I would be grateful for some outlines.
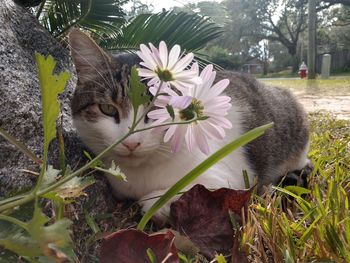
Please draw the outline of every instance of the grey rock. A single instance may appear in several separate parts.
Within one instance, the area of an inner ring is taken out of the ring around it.
[[[34,57],[36,52],[46,55],[52,55],[57,62],[57,71],[67,70],[73,73],[74,70],[68,50],[58,43],[38,22],[36,18],[25,9],[10,0],[5,0],[0,6],[0,127],[8,132],[24,144],[41,158],[43,146],[43,132],[41,122],[41,105],[36,66]],[[38,172],[40,167],[9,143],[0,137],[0,198],[17,191],[23,191],[31,187],[35,182],[35,175],[23,171],[23,169]],[[72,125],[70,110],[70,98],[73,93],[76,79],[75,74],[71,73],[72,77],[64,93],[60,98],[64,120],[64,134],[66,145],[67,162],[72,166],[76,166],[82,156],[83,147],[76,134]],[[58,157],[57,148],[54,142],[50,150],[50,163],[57,164]]]

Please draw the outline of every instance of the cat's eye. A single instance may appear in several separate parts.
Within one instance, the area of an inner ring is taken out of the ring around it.
[[[99,104],[99,107],[102,113],[108,116],[113,117],[115,118],[118,123],[119,123],[119,114],[117,109],[113,105],[107,104]]]

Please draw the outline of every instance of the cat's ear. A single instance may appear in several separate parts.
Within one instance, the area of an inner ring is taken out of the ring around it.
[[[101,49],[90,37],[78,29],[74,28],[69,34],[69,44],[73,60],[80,80],[87,79],[91,78],[91,75],[98,75],[101,68],[108,68],[110,62],[110,58],[108,54]]]

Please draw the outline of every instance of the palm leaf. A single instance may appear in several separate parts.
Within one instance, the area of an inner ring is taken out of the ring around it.
[[[110,37],[101,38],[99,44],[106,49],[128,52],[133,52],[139,49],[140,44],[145,43],[151,43],[158,45],[161,40],[164,40],[168,46],[179,44],[183,50],[195,52],[195,57],[201,68],[210,63],[204,55],[196,52],[197,51],[205,46],[209,41],[214,39],[221,35],[223,32],[222,28],[208,19],[196,14],[191,14],[183,12],[177,13],[172,11],[155,14],[143,14],[139,15],[121,28],[121,34],[116,38],[108,38]],[[217,65],[215,65],[218,70],[222,68]]]
[[[56,37],[60,37],[70,29],[71,27],[76,26],[92,32],[96,34],[103,34],[111,37],[115,37],[118,35],[121,25],[125,23],[125,13],[121,7],[127,0],[47,0],[42,2],[42,5],[39,9],[39,13],[37,15],[42,25],[52,34]]]
[[[112,38],[103,39],[100,43],[100,45],[107,49],[114,50],[129,50],[138,49],[141,43],[148,43],[150,42],[156,45],[162,40],[163,40],[170,46],[177,44],[181,45],[182,49],[189,51],[196,51],[205,46],[207,42],[216,38],[223,32],[219,26],[209,20],[209,18],[205,18],[197,14],[190,14],[182,12],[178,13],[172,12],[164,12],[156,14],[143,14],[139,15],[130,22],[121,28],[121,33],[117,38],[111,39]]]

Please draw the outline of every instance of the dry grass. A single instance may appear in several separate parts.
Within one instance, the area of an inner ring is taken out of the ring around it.
[[[350,122],[337,120],[329,116],[313,114],[311,118],[312,127],[310,156],[315,166],[315,171],[310,175],[309,191],[298,188],[277,189],[273,196],[268,195],[264,198],[256,197],[250,206],[248,223],[245,225],[242,243],[242,247],[248,254],[252,255],[251,262],[350,262],[350,215],[349,204],[350,182]]]

